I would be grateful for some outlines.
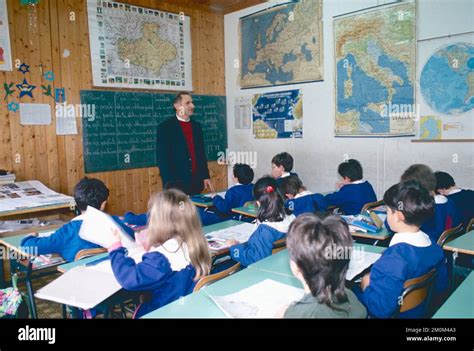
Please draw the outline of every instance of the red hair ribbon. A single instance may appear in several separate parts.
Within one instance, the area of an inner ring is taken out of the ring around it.
[[[266,191],[268,193],[270,193],[274,191],[274,188],[271,186],[267,186]]]

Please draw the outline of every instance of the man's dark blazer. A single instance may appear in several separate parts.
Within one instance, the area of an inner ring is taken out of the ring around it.
[[[187,143],[183,132],[177,117],[173,116],[162,123],[158,126],[157,137],[157,164],[159,168],[164,188],[167,183],[172,183],[182,187],[187,194],[198,193],[203,189],[203,179],[210,179],[201,126],[199,122],[191,120],[194,143],[197,170],[193,180],[192,173],[192,162]]]

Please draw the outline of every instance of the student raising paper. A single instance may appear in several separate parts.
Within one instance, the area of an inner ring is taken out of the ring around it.
[[[76,254],[81,250],[101,247],[91,242],[82,239],[79,234],[83,221],[88,206],[101,211],[105,209],[109,193],[108,189],[103,182],[97,179],[84,177],[74,188],[74,197],[77,207],[81,212],[80,216],[76,217],[70,222],[63,226],[50,236],[46,237],[27,236],[22,240],[21,245],[25,252],[30,252],[39,255],[54,253],[59,253],[67,262],[74,261]],[[126,226],[116,217],[112,217],[113,221],[123,229],[123,231],[133,236],[133,230]]]
[[[179,190],[167,190],[156,194],[150,198],[148,206],[150,215],[145,246],[146,253],[142,256],[142,262],[137,264],[133,259],[127,256],[126,250],[122,245],[121,238],[117,230],[114,231],[115,241],[108,249],[114,275],[124,289],[134,291],[149,291],[153,294],[151,301],[141,304],[134,315],[137,318],[192,292],[197,280],[209,273],[211,261],[208,245],[202,233],[202,227],[194,206],[187,196]]]

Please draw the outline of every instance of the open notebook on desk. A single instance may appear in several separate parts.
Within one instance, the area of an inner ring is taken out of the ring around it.
[[[208,295],[219,308],[230,318],[274,318],[288,305],[292,302],[299,300],[303,297],[304,293],[303,289],[284,284],[270,279],[266,279],[247,288],[241,290],[235,293],[223,296],[216,296]]]
[[[217,251],[222,250],[228,247],[225,240],[234,239],[241,243],[247,242],[251,235],[255,229],[255,225],[250,223],[244,223],[239,225],[228,228],[212,232],[205,234],[205,238],[207,239],[209,247],[211,251]]]

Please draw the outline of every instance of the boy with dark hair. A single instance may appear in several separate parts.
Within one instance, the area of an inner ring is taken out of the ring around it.
[[[234,165],[233,169],[234,181],[234,185],[229,188],[225,193],[224,198],[219,195],[212,194],[209,196],[213,197],[213,206],[216,208],[205,212],[202,208],[198,208],[198,209],[203,225],[208,225],[221,222],[229,219],[233,217],[232,209],[243,206],[246,202],[254,200],[253,193],[253,186],[252,182],[254,177],[254,173],[252,169],[249,165],[239,163]]]
[[[277,180],[277,185],[280,185],[282,179],[291,175],[296,175],[296,173],[291,172],[293,168],[294,161],[292,156],[288,152],[283,152],[276,155],[272,158],[271,165],[272,169],[271,174],[273,178]]]
[[[339,208],[345,215],[356,215],[360,213],[363,206],[367,203],[376,201],[376,196],[372,186],[369,182],[363,179],[363,172],[361,164],[356,159],[350,159],[338,165],[338,172],[343,179],[335,184],[339,191],[326,195],[325,200],[328,206],[334,206]]]
[[[76,254],[83,249],[99,248],[100,246],[82,239],[79,235],[80,228],[82,224],[82,219],[88,205],[102,211],[105,209],[109,194],[109,190],[102,181],[97,179],[84,177],[74,188],[74,197],[77,207],[82,213],[60,228],[54,233],[46,237],[37,237],[37,235],[31,235],[22,239],[21,246],[28,252],[34,252],[39,255],[57,253],[61,255],[68,262],[74,261]],[[133,238],[134,234],[133,230],[122,223],[117,217],[113,216],[113,218],[122,228],[127,233]]]
[[[324,211],[326,208],[324,196],[319,194],[313,194],[303,186],[303,184],[297,175],[290,175],[289,177],[283,178],[279,187],[281,193],[286,199],[285,204],[285,208],[289,209],[296,216],[307,212]]]
[[[436,187],[436,192],[441,195],[445,196],[451,201],[453,201],[462,218],[463,225],[466,228],[470,220],[474,218],[474,190],[468,190],[457,187],[453,178],[449,173],[437,171],[435,174],[437,184]]]
[[[434,214],[434,199],[430,196],[429,192],[416,181],[407,181],[395,185],[388,189],[384,195],[384,201],[387,207],[387,219],[390,226],[395,233],[388,247],[374,264],[370,272],[363,277],[361,284],[362,291],[356,291],[361,301],[367,308],[370,315],[380,318],[390,318],[397,309],[397,305],[403,303],[401,296],[404,289],[404,283],[408,280],[422,276],[435,268],[436,272],[434,287],[434,295],[437,299],[446,292],[448,282],[446,260],[443,250],[422,231],[419,227]],[[416,307],[400,314],[400,318],[418,318],[423,317],[422,312],[427,306],[421,304]]]
[[[352,238],[347,225],[341,218],[333,215],[321,220],[313,214],[307,213],[298,217],[290,226],[287,236],[287,245],[290,258],[290,265],[292,273],[302,282],[305,292],[304,297],[299,301],[293,303],[289,306],[284,315],[285,318],[363,318],[367,317],[367,311],[357,298],[354,293],[345,287],[345,280],[350,260],[350,254],[345,257],[336,254],[337,249],[345,248],[344,252],[350,252],[352,248]]]
[[[434,210],[434,215],[426,219],[426,222],[422,224],[421,229],[424,232],[429,235],[429,236],[433,242],[437,242],[441,234],[446,230],[455,227],[461,223],[461,217],[453,201],[442,195],[435,195],[436,183],[436,178],[434,173],[431,168],[423,164],[414,164],[407,169],[401,176],[401,182],[412,180],[416,181],[429,192],[430,196],[434,198],[435,203]]]

